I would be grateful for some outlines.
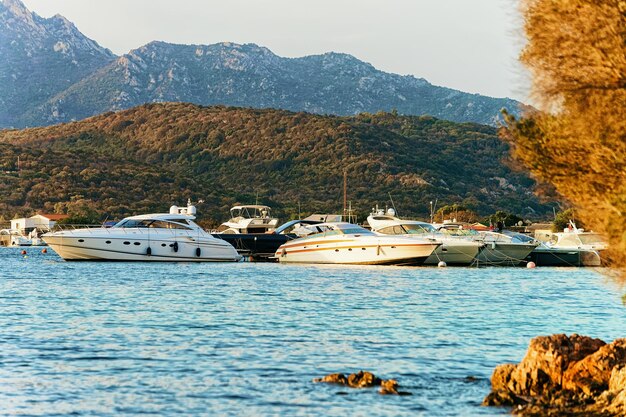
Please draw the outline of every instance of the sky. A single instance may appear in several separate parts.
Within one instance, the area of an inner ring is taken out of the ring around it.
[[[351,54],[383,71],[423,78],[434,84],[494,97],[508,97],[528,102],[528,76],[516,59],[524,43],[516,0],[205,0],[22,0],[28,8],[43,17],[61,14],[70,20],[87,36],[120,56],[153,40],[184,44],[211,44],[219,42],[254,43],[268,48],[279,56],[296,57],[333,51]]]

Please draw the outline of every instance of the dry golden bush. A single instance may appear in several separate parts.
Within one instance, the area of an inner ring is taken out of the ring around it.
[[[612,245],[607,257],[616,267],[623,280],[626,280],[626,194],[626,0],[522,0],[521,5],[527,44],[520,58],[531,72],[533,85],[533,97],[540,110],[527,111],[520,121],[505,113],[506,126],[502,130],[502,136],[512,144],[513,154],[541,179],[554,185],[557,191],[574,205],[588,227],[604,234]]]

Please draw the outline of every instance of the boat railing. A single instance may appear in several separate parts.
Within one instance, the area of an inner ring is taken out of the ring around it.
[[[90,224],[59,224],[57,223],[51,228],[47,231],[53,232],[70,230],[85,229],[100,229],[105,228],[104,226],[100,224],[96,225]]]
[[[151,230],[153,235],[158,231],[159,234],[167,233],[175,238],[189,236],[195,236],[192,232],[198,233],[198,237],[208,232],[198,228],[197,230],[187,229],[176,229],[174,228],[170,229],[160,228],[156,229],[147,227],[119,228],[115,227],[106,227],[102,225],[69,224],[68,224],[56,224],[49,232],[68,231],[81,229],[89,233],[93,231],[112,233],[113,230],[117,234],[124,233],[146,235],[150,238]]]

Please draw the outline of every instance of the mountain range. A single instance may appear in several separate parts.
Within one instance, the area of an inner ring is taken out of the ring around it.
[[[276,55],[266,48],[252,44],[177,45],[163,42],[152,42],[119,57],[81,33],[72,22],[59,15],[49,18],[43,18],[29,11],[20,0],[4,0],[0,5],[0,127],[23,127],[47,125],[81,119],[105,112],[126,109],[145,103],[172,101],[211,105],[217,104],[259,108],[274,108],[322,114],[353,115],[364,112],[393,111],[408,115],[426,114],[453,121],[494,124],[502,107],[516,114],[520,103],[507,98],[493,98],[432,85],[422,78],[385,73],[350,55],[332,52],[298,58],[285,58]]]

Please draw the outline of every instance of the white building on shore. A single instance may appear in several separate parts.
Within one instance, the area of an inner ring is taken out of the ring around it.
[[[26,236],[34,230],[36,229],[40,231],[48,231],[53,228],[57,221],[67,218],[69,215],[61,214],[37,214],[28,218],[20,218],[11,220],[11,229],[19,231],[22,235]]]

